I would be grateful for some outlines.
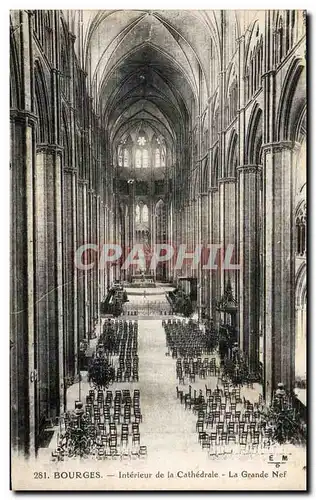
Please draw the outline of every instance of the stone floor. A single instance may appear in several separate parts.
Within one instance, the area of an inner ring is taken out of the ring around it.
[[[165,335],[161,320],[139,320],[139,383],[115,383],[109,388],[113,390],[128,388],[131,392],[136,388],[140,389],[140,398],[143,421],[140,425],[141,444],[147,446],[148,453],[147,458],[129,461],[106,460],[89,463],[89,468],[93,467],[101,471],[103,477],[107,478],[107,488],[121,489],[133,487],[135,479],[124,479],[123,483],[117,481],[118,477],[131,472],[135,474],[139,472],[151,474],[151,483],[137,482],[138,489],[168,489],[179,488],[179,480],[181,488],[212,489],[214,479],[194,480],[188,478],[176,479],[171,477],[167,480],[168,472],[176,477],[178,471],[184,472],[201,470],[219,473],[215,487],[222,489],[238,489],[238,482],[227,479],[230,470],[246,470],[250,471],[267,470],[271,472],[274,466],[268,464],[270,455],[274,453],[274,457],[280,457],[282,452],[291,457],[287,470],[293,474],[305,463],[305,449],[291,446],[279,447],[272,450],[261,450],[257,453],[244,454],[234,447],[224,454],[219,451],[217,455],[210,457],[206,450],[202,450],[195,429],[196,417],[190,410],[186,411],[177,399],[176,392],[175,360],[166,355]],[[83,372],[79,390],[79,384],[72,385],[67,392],[67,408],[73,410],[75,401],[80,397],[83,401],[90,388],[86,378],[86,373]],[[50,463],[51,452],[56,446],[58,427],[48,448],[39,450],[39,456],[42,463]],[[242,389],[242,395],[253,401],[258,399],[260,387]],[[78,459],[68,459],[66,463],[62,463],[59,467],[81,468],[85,465]],[[208,377],[206,381],[197,381],[191,388],[204,388],[206,382],[209,388],[217,383],[214,377]],[[165,476],[158,480],[156,476],[159,471]],[[277,487],[277,481],[270,488]],[[298,481],[303,482],[303,474]],[[249,484],[249,490],[253,485]]]

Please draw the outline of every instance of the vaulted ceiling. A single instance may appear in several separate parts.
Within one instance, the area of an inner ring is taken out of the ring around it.
[[[198,96],[201,91],[207,96],[209,91],[210,62],[212,47],[218,46],[218,35],[216,15],[212,10],[207,14],[197,11],[135,11],[85,11],[83,20],[84,30],[84,63],[98,104],[99,112],[105,124],[112,144],[117,143],[135,127],[150,126],[156,133],[164,136],[167,142],[175,144],[176,138],[181,136],[183,129],[198,111]]]

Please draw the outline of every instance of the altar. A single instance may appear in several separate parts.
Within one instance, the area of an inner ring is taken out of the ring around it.
[[[149,274],[138,274],[131,276],[131,286],[136,287],[146,288],[149,287],[155,287],[155,280],[153,276]]]

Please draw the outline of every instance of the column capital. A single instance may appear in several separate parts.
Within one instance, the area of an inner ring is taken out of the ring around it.
[[[62,153],[64,149],[63,147],[57,144],[41,143],[36,145],[36,153],[44,152],[50,154],[62,154]]]
[[[254,165],[248,164],[250,165],[242,165],[237,167],[237,172],[242,173],[242,172],[247,173],[261,173],[262,171],[262,165]]]
[[[226,178],[222,178],[218,179],[218,183],[236,183],[236,177],[224,177]]]
[[[63,172],[68,173],[72,173],[72,174],[77,172],[77,169],[73,167],[65,166],[63,168]]]
[[[36,125],[38,121],[38,117],[32,111],[26,110],[20,110],[15,108],[11,108],[10,111],[10,120],[12,121],[19,122],[26,125],[32,125],[32,126]]]
[[[296,150],[300,149],[301,145],[297,142],[293,141],[288,141],[284,140],[282,141],[277,141],[269,143],[263,144],[262,147],[264,153],[270,153],[278,151],[287,150]]]
[[[88,185],[88,180],[79,178],[78,180],[78,184],[84,185]]]

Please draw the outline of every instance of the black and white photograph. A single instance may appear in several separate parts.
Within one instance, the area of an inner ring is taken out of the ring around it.
[[[307,471],[307,60],[307,11],[301,10],[196,10],[182,9],[126,10],[41,10],[9,10],[10,144],[10,409],[11,487],[14,491],[56,490],[123,491],[306,491]]]

